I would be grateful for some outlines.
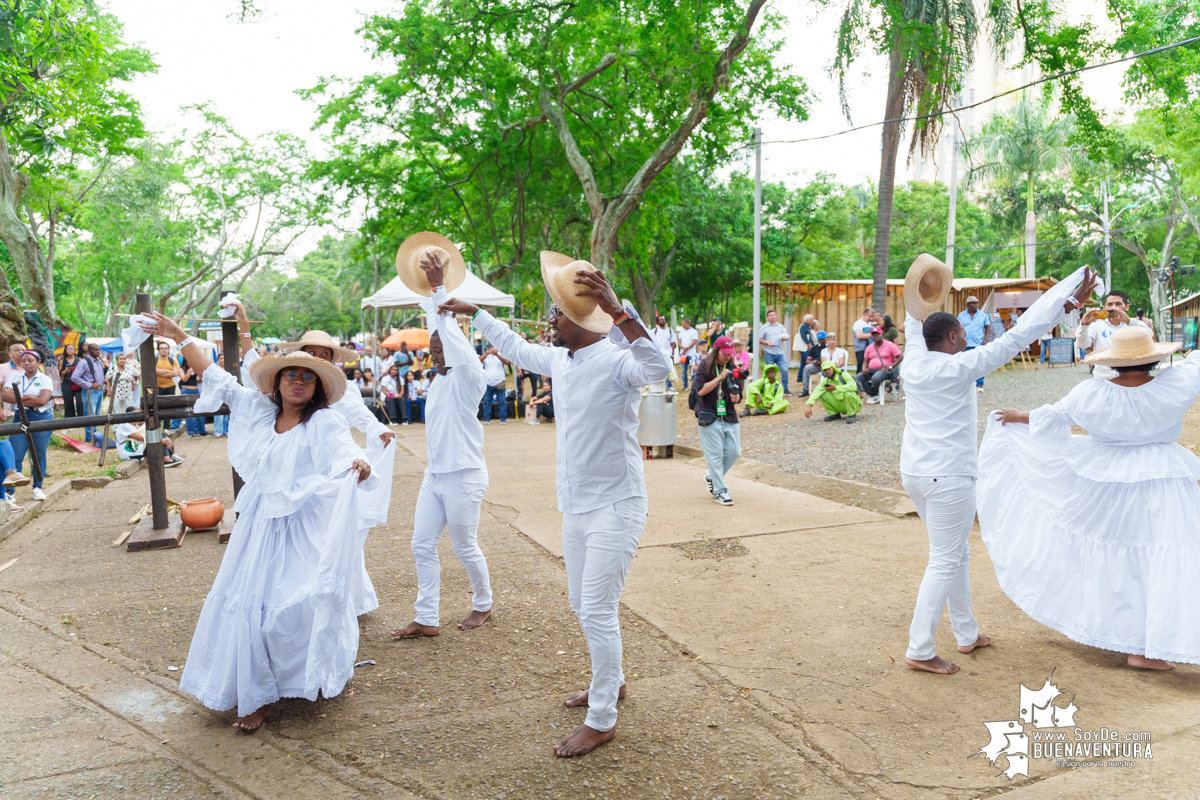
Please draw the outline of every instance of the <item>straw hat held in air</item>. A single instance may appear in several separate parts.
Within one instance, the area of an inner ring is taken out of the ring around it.
[[[320,347],[327,348],[332,351],[332,360],[336,362],[353,362],[359,358],[359,354],[355,351],[341,346],[326,332],[322,330],[311,330],[303,334],[299,341],[284,343],[278,346],[279,352],[288,353],[302,350],[307,347]]]
[[[321,382],[328,404],[333,406],[345,393],[347,382],[344,372],[333,364],[302,351],[285,354],[272,354],[255,361],[249,368],[249,376],[263,394],[272,395],[275,390],[275,377],[281,371],[297,368],[307,369],[316,375]]]
[[[916,319],[923,321],[930,315],[941,310],[952,287],[953,271],[941,261],[929,254],[920,254],[910,267],[906,275],[904,287],[904,299],[907,312]]]
[[[598,271],[591,263],[550,251],[542,251],[540,255],[542,278],[547,290],[558,309],[573,322],[586,330],[606,335],[613,327],[613,317],[599,308],[598,301],[594,298],[586,296],[577,296],[576,292],[586,288],[575,282],[577,270]]]
[[[444,273],[444,287],[447,293],[451,293],[464,283],[466,272],[465,261],[458,248],[446,237],[432,232],[420,232],[407,237],[398,250],[395,263],[397,274],[406,287],[418,295],[427,297],[431,296],[433,287],[430,286],[425,272],[420,266],[420,262],[429,255],[435,254],[439,257]]]
[[[1127,325],[1115,331],[1111,336],[1109,348],[1095,352],[1085,358],[1084,363],[1112,367],[1126,367],[1157,363],[1181,348],[1181,343],[1177,342],[1155,343],[1150,329],[1141,326]]]

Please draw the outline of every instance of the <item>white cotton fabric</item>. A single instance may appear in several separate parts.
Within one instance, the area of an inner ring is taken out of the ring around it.
[[[446,375],[436,374],[428,389],[425,413],[427,452],[427,473],[447,473],[470,469],[486,471],[486,462],[482,453],[484,438],[483,427],[478,418],[480,406],[488,381],[478,356],[452,314],[439,315],[435,309],[449,299],[445,289],[439,286],[432,297],[422,303],[431,332],[437,332],[441,341],[445,363],[450,369]]]
[[[570,355],[565,348],[533,346],[512,332],[506,325],[483,310],[475,319],[475,325],[505,358],[524,370],[553,378],[557,448],[556,463],[556,486],[559,511],[583,514],[629,497],[646,497],[641,447],[636,443],[641,387],[665,380],[673,368],[652,340],[639,337],[625,348],[605,338]]]
[[[122,345],[122,352],[127,355],[138,349],[143,342],[150,338],[151,334],[140,326],[144,324],[153,325],[157,323],[154,318],[138,314],[130,319],[130,326],[121,330],[119,335]]]
[[[365,453],[352,440],[344,419],[330,408],[317,411],[308,422],[280,435],[274,432],[275,406],[256,389],[243,387],[223,369],[213,364],[205,370],[198,408],[217,408],[224,402],[230,409],[228,446],[230,462],[245,482],[234,507],[238,517],[217,576],[200,615],[179,687],[216,711],[236,707],[242,716],[283,697],[336,696],[353,673],[359,635],[353,593],[361,572],[359,561],[366,532],[377,520],[360,510],[371,507],[362,497],[378,489],[382,477],[375,473],[360,485],[348,468]]]
[[[1064,316],[1063,306],[1066,299],[1082,281],[1085,268],[1081,268],[1042,295],[1021,317],[1017,324],[1002,336],[983,346],[953,355],[926,349],[922,322],[907,314],[905,325],[906,343],[903,366],[905,402],[905,419],[900,464],[901,474],[922,477],[977,476],[977,393],[974,381],[1005,364],[1047,330],[1055,326]]]
[[[1200,458],[1174,442],[1182,432],[1182,418],[1200,393],[1200,354],[1194,354],[1141,387],[1122,387],[1107,381],[1084,381],[1057,403],[1032,411],[1028,427],[990,421],[981,446],[978,511],[982,533],[1003,591],[1030,617],[1081,643],[1118,652],[1200,664],[1200,540],[1195,521],[1200,518]],[[1090,435],[1071,435],[1071,425],[1082,426]]]

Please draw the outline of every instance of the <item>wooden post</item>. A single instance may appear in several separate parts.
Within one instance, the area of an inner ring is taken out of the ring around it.
[[[225,364],[225,371],[233,376],[241,384],[241,364],[240,331],[236,319],[223,319],[221,323],[222,337],[222,347]],[[232,475],[235,500],[239,494],[244,482],[234,469]],[[222,291],[221,295],[222,299],[231,292]]]
[[[34,480],[43,481],[43,468],[37,456],[32,434],[28,429],[29,423],[19,384],[14,383],[12,388],[26,443]]]
[[[168,515],[161,422],[159,415],[156,363],[156,343],[152,336],[140,345],[139,354],[142,366],[142,404],[146,419],[145,435],[144,464],[148,471],[152,516],[141,520],[126,543],[129,551],[175,547],[182,543],[186,530],[178,515]],[[136,312],[143,314],[153,311],[149,294],[136,293]]]

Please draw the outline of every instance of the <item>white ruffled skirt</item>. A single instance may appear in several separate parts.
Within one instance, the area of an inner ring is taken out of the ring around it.
[[[1085,436],[1054,437],[1051,446],[1034,438],[1028,425],[1002,425],[990,419],[980,450],[977,501],[982,535],[1003,591],[1030,617],[1080,643],[1118,652],[1200,664],[1200,485],[1200,459],[1174,442],[1116,446]]]
[[[362,560],[362,548],[368,528],[359,521],[357,476],[349,474],[337,479],[309,478],[304,505],[287,516],[263,517],[260,499],[251,483],[244,488],[238,504],[241,511],[196,627],[179,687],[213,710],[223,711],[236,706],[241,716],[287,696],[315,700],[320,692],[327,698],[338,695],[353,673],[359,642],[356,602],[364,600],[363,579],[369,583]]]

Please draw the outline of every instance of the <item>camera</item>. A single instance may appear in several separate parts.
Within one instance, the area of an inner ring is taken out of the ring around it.
[[[749,374],[749,369],[743,366],[738,365],[730,368],[727,373],[727,379],[731,381],[743,381]]]

